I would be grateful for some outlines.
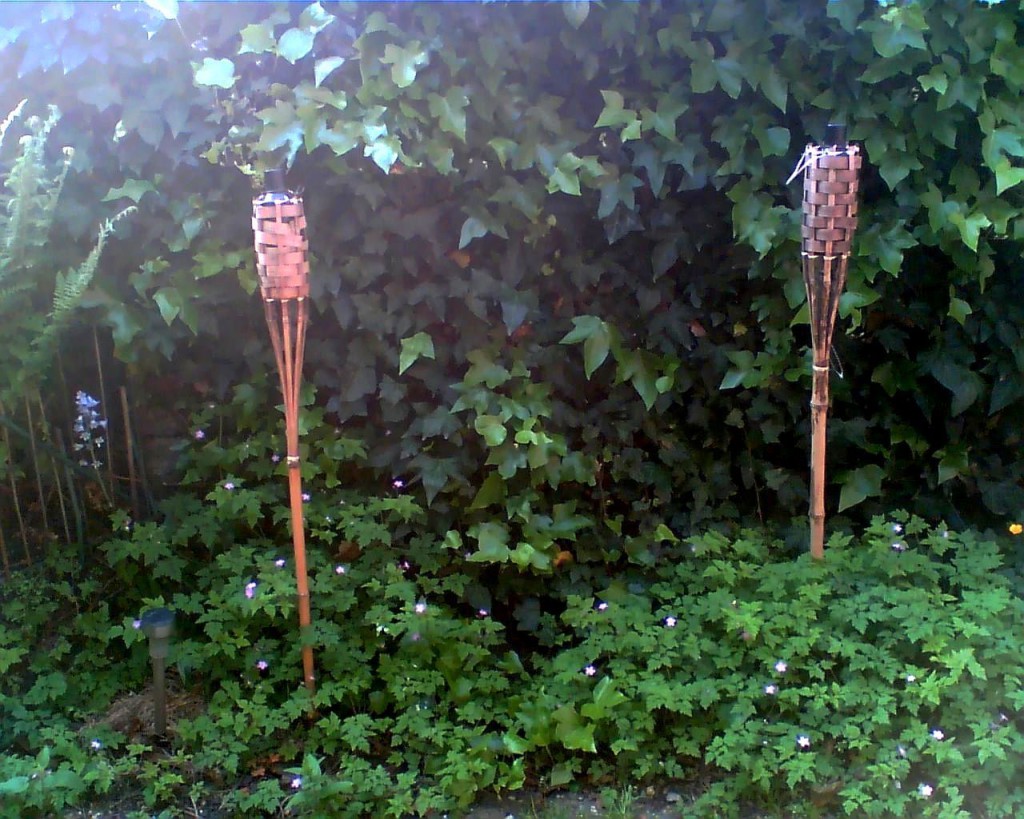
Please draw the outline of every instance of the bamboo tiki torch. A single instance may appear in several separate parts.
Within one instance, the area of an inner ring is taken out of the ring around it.
[[[802,235],[802,269],[809,305],[813,353],[813,380],[811,406],[812,440],[810,502],[810,553],[816,559],[824,558],[826,431],[829,402],[829,367],[834,327],[840,298],[846,281],[849,256],[857,223],[857,198],[861,160],[858,147],[847,145],[844,125],[829,125],[824,145],[809,144],[791,179],[803,170],[804,176]]]
[[[268,326],[279,372],[285,417],[288,478],[302,656],[305,684],[311,696],[316,693],[311,638],[311,620],[305,548],[298,424],[299,399],[308,311],[309,271],[306,225],[302,198],[286,189],[283,170],[272,170],[267,173],[265,192],[253,200],[252,226],[254,233],[258,277]]]

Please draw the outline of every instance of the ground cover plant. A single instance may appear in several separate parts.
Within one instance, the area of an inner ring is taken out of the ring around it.
[[[415,533],[422,510],[411,497],[360,498],[329,491],[310,501],[319,688],[312,704],[302,684],[293,630],[294,582],[277,541],[264,535],[281,502],[276,487],[250,488],[237,477],[212,487],[204,499],[185,494],[168,502],[169,523],[125,526],[104,546],[102,564],[83,569],[64,556],[4,587],[0,714],[5,740],[1,788],[11,815],[58,812],[136,782],[135,805],[150,810],[199,804],[225,812],[398,816],[457,810],[488,789],[689,779],[698,769],[712,784],[689,809],[694,816],[729,815],[740,800],[807,815],[826,810],[844,815],[1007,816],[1019,814],[1024,662],[1017,643],[1024,607],[995,543],[901,514],[831,540],[825,566],[762,533],[736,530],[668,540],[656,567],[627,562],[615,576],[574,569],[554,576],[545,599],[481,602],[487,588],[465,571],[462,550]],[[145,641],[134,622],[144,607],[171,604],[180,614],[171,663],[196,708],[178,714],[168,742],[153,744],[140,721],[113,725],[99,718],[116,693],[143,684],[148,670]],[[329,548],[338,536],[372,548],[345,564]],[[239,509],[258,510],[255,526],[239,518]]]
[[[0,18],[0,112],[15,111],[0,149],[0,308],[8,360],[0,378],[0,789],[3,813],[47,815],[94,803],[176,813],[409,816],[462,810],[482,792],[587,785],[610,790],[661,780],[693,783],[693,816],[737,813],[741,799],[785,815],[1013,816],[1021,811],[1020,529],[1024,310],[1021,306],[1022,4],[960,0],[702,0],[693,3],[219,4],[152,2],[12,4]],[[255,294],[249,203],[265,169],[282,163],[305,195],[312,255],[312,314],[300,426],[319,683],[312,703],[300,682],[276,377]],[[799,249],[799,193],[785,182],[803,147],[839,118],[866,155],[859,229],[840,317],[829,448],[830,541],[824,566],[804,554],[810,362]],[[170,735],[153,743],[142,612],[163,604],[177,611]],[[84,431],[105,442],[99,458],[71,448]]]

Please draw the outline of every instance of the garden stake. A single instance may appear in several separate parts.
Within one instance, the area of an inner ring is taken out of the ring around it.
[[[315,693],[309,593],[305,549],[298,429],[299,398],[307,320],[309,281],[308,246],[303,203],[301,197],[285,189],[283,169],[267,172],[266,191],[253,200],[252,226],[254,233],[257,269],[267,322],[277,363],[284,403],[288,475],[302,654],[305,684],[311,696]]]
[[[858,146],[847,146],[844,125],[829,125],[824,145],[809,144],[789,181],[802,171],[804,175],[802,234],[802,270],[809,303],[813,356],[813,377],[811,407],[812,440],[810,502],[810,553],[816,559],[824,558],[824,518],[826,429],[829,400],[829,367],[833,333],[840,297],[846,281],[849,255],[857,223],[858,173],[862,162]]]

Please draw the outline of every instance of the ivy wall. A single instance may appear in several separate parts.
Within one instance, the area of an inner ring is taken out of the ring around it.
[[[702,0],[684,3],[208,4],[148,3],[28,3],[6,7],[0,22],[0,112],[28,97],[26,114],[61,110],[51,145],[77,148],[51,244],[56,255],[92,242],[100,219],[134,203],[138,210],[119,224],[80,317],[104,328],[145,412],[159,412],[169,436],[187,434],[187,413],[253,389],[271,427],[274,378],[253,269],[248,201],[263,169],[286,162],[291,184],[305,189],[312,253],[314,313],[305,371],[321,415],[366,448],[345,479],[368,488],[401,481],[430,502],[437,529],[462,528],[485,559],[547,570],[574,539],[574,557],[652,559],[658,523],[682,530],[713,519],[783,521],[805,513],[809,432],[809,331],[799,263],[799,185],[785,183],[805,144],[840,119],[866,153],[860,228],[840,313],[829,449],[831,506],[853,515],[902,504],[951,521],[1001,519],[1024,508],[1019,434],[1024,406],[1024,308],[1021,304],[1024,162],[1022,4],[947,0]]]

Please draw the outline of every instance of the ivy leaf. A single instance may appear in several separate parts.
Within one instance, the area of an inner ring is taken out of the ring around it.
[[[837,20],[844,31],[851,35],[855,33],[860,15],[863,13],[865,0],[828,0],[826,10],[827,17]]]
[[[431,115],[438,119],[439,124],[442,130],[459,138],[462,142],[466,142],[466,118],[465,109],[469,102],[467,95],[461,87],[452,87],[443,98],[435,93],[428,94],[428,107]]]
[[[878,26],[872,33],[872,43],[877,54],[884,58],[894,57],[908,47],[916,49],[926,50],[927,48],[922,32],[906,25],[895,25],[879,22]]]
[[[579,166],[579,159],[570,154],[560,158],[557,164],[549,175],[547,189],[549,193],[558,191],[575,196],[581,196],[580,181],[576,171]]]
[[[935,454],[939,460],[938,469],[938,483],[940,484],[969,473],[970,467],[967,448],[962,445],[949,445]]]
[[[473,217],[468,217],[462,226],[458,248],[460,250],[466,247],[473,239],[483,237],[489,232],[487,228],[480,219]]]
[[[472,510],[485,508],[491,505],[504,502],[506,495],[506,482],[496,473],[491,473],[484,481],[469,507]]]
[[[179,5],[178,0],[143,0],[146,5],[155,10],[168,20],[172,20],[177,18],[179,10]]]
[[[228,89],[234,86],[236,78],[234,72],[235,66],[231,59],[215,59],[207,57],[203,61],[201,65],[192,64],[195,70],[194,78],[197,85],[217,87]]]
[[[509,157],[516,151],[518,147],[517,143],[510,139],[502,137],[495,137],[487,143],[495,152],[502,167],[504,168]]]
[[[599,326],[584,342],[583,349],[585,372],[588,381],[596,370],[607,358],[610,348],[610,335],[607,324],[602,321]]]
[[[846,473],[839,478],[842,485],[840,496],[838,511],[843,511],[862,502],[869,497],[876,497],[881,495],[881,486],[885,471],[880,466],[872,464]]]
[[[248,25],[242,28],[240,32],[242,43],[238,51],[239,55],[250,53],[258,54],[273,51],[276,43],[273,31],[273,26],[267,21],[261,23]]]
[[[420,43],[415,41],[407,48],[402,48],[390,43],[385,46],[384,55],[380,58],[381,62],[392,66],[391,70],[392,80],[398,88],[406,88],[414,83],[417,73],[417,68],[428,63],[428,54],[420,48]]]
[[[299,18],[299,25],[304,29],[309,31],[314,34],[318,33],[325,28],[336,19],[335,16],[326,11],[322,6],[320,2],[313,2],[302,11]]]
[[[297,28],[289,28],[280,38],[277,45],[277,54],[288,62],[293,64],[307,55],[313,48],[315,33],[309,30]]]
[[[950,290],[950,301],[947,316],[952,318],[956,321],[963,327],[967,316],[973,312],[972,306],[967,302],[955,296],[953,287],[951,285]]]
[[[161,315],[166,324],[170,325],[179,314],[182,306],[182,297],[180,292],[175,288],[162,288],[154,293],[153,298],[157,305]]]
[[[316,61],[314,67],[314,76],[315,86],[319,87],[326,78],[334,71],[346,62],[345,58],[337,56],[331,56]]]
[[[568,0],[562,3],[563,12],[567,20],[573,28],[579,29],[588,17],[589,13],[589,0]]]
[[[968,247],[976,253],[981,229],[990,226],[991,222],[985,214],[978,212],[965,216],[958,211],[950,215],[949,222],[959,229],[962,241]]]
[[[952,393],[953,399],[950,412],[955,417],[963,412],[977,401],[984,391],[984,383],[974,371],[949,359],[944,356],[938,355],[932,357],[925,368],[936,380]]]
[[[123,185],[117,188],[111,188],[101,201],[105,202],[114,201],[124,198],[128,198],[137,203],[138,203],[145,194],[149,192],[156,192],[156,189],[151,182],[145,180],[131,179],[126,179]]]
[[[1024,168],[1013,167],[1010,162],[1006,157],[1001,157],[993,167],[996,179],[996,194],[1000,195],[1007,190],[1021,183],[1024,179]]]
[[[652,269],[655,280],[666,273],[679,259],[679,244],[677,238],[672,238],[658,243],[652,252],[651,257]]]
[[[508,431],[504,424],[499,416],[486,414],[482,414],[477,416],[474,422],[474,428],[484,439],[488,446],[493,447],[499,446],[506,440]]]
[[[478,550],[469,557],[470,562],[487,562],[496,563],[508,561],[510,551],[507,546],[509,535],[507,528],[503,524],[492,522],[485,522],[471,528],[468,532],[469,536],[477,540]]]
[[[767,99],[783,113],[787,111],[788,95],[788,84],[772,65],[767,65],[760,80],[760,89]]]
[[[611,127],[628,126],[637,122],[638,118],[636,111],[624,109],[624,98],[622,94],[613,90],[600,90],[606,106],[593,127]]]
[[[420,332],[412,336],[401,340],[401,349],[399,363],[399,374],[402,374],[420,358],[435,359],[435,351],[433,341],[430,335],[425,332]]]

